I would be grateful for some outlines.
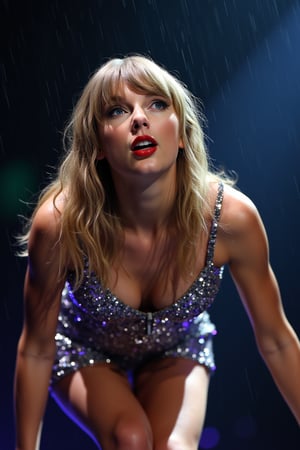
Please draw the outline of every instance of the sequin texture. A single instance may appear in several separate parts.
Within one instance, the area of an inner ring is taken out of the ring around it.
[[[218,191],[208,244],[205,267],[184,295],[168,307],[149,313],[135,309],[123,302],[108,289],[104,289],[95,274],[90,274],[86,266],[82,284],[74,293],[74,274],[70,272],[63,292],[56,336],[57,354],[53,369],[52,382],[56,381],[65,375],[88,365],[92,365],[98,362],[114,363],[124,370],[133,370],[146,361],[152,358],[171,357],[186,357],[197,361],[213,371],[215,367],[212,345],[212,337],[216,331],[207,311],[213,302],[218,291],[224,268],[216,267],[213,262],[214,250],[223,197],[223,185],[220,183]]]

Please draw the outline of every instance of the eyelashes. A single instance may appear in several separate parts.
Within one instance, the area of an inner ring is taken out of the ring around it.
[[[116,106],[111,108],[107,111],[106,115],[111,118],[120,116],[126,112],[122,107]]]
[[[169,103],[168,103],[164,100],[158,99],[160,100],[154,100],[152,103],[152,107],[155,109],[160,110],[164,110],[168,108],[169,107]]]
[[[124,115],[128,113],[129,114],[131,113],[132,109],[129,105],[123,105],[119,104],[121,105],[114,105],[108,108],[105,114],[108,118],[117,118]],[[146,110],[153,111],[163,111],[167,109],[170,105],[170,104],[167,100],[161,99],[153,99],[146,108]]]

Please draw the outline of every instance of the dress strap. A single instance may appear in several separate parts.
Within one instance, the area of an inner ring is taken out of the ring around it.
[[[224,191],[224,184],[221,182],[219,182],[213,217],[211,225],[210,233],[208,242],[207,251],[206,261],[206,265],[213,263],[215,245],[216,241],[218,227],[221,211],[223,201]]]

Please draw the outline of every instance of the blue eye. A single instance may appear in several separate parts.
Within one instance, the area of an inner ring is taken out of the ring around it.
[[[111,117],[116,117],[121,115],[125,112],[123,108],[119,107],[114,107],[108,111],[108,116]]]
[[[164,110],[169,106],[166,101],[162,100],[157,100],[153,101],[152,105],[151,105],[154,109],[159,110]]]

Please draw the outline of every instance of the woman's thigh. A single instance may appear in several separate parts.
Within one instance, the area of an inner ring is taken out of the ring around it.
[[[65,377],[54,386],[52,393],[53,397],[68,416],[81,426],[92,438],[102,450],[148,450],[153,449],[151,428],[145,413],[139,402],[133,393],[129,382],[125,374],[106,364],[98,364],[93,366],[87,367]]]
[[[180,358],[168,358],[162,360],[149,363],[138,373],[136,380],[136,394],[147,415],[151,425],[154,443],[154,450],[197,450],[205,416],[209,381],[209,375],[206,368],[191,360]]]

